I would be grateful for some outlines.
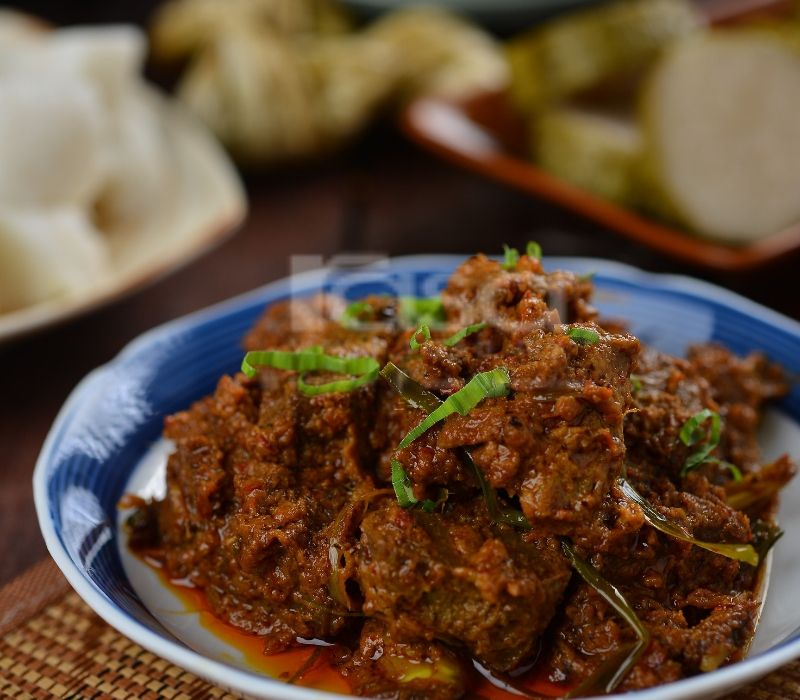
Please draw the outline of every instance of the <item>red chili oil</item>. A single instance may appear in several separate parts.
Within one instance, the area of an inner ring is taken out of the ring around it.
[[[319,640],[298,640],[298,646],[286,651],[270,654],[264,654],[264,639],[258,635],[247,632],[215,616],[204,591],[191,585],[184,580],[174,580],[167,575],[157,556],[140,555],[139,558],[158,574],[161,583],[180,599],[186,611],[198,614],[199,623],[213,635],[241,652],[248,668],[274,678],[305,687],[341,694],[351,694],[352,690],[348,682],[340,673],[333,662],[333,646],[322,646]],[[517,692],[506,691],[476,673],[477,678],[466,700],[517,700],[527,692],[548,697],[563,697],[570,688],[548,681],[548,669],[535,666],[532,670],[513,680]]]

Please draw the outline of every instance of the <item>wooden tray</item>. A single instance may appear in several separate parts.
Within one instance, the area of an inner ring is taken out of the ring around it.
[[[739,271],[763,266],[789,253],[800,250],[800,223],[747,245],[734,246],[700,238],[691,233],[611,202],[560,179],[534,165],[525,155],[525,127],[521,117],[516,114],[504,93],[485,93],[465,102],[451,102],[443,99],[425,98],[412,102],[402,113],[400,123],[406,135],[421,146],[456,164],[568,208],[630,239],[670,256],[698,266],[721,271]],[[710,23],[716,25],[735,23],[752,17],[754,13],[773,13],[782,11],[787,4],[782,0],[717,0],[701,5]]]
[[[65,700],[242,700],[242,696],[211,684],[161,659],[128,640],[105,623],[71,590],[53,562],[47,559],[0,590],[0,697],[23,700],[59,698]],[[800,661],[795,661],[727,697],[723,700],[800,700]]]

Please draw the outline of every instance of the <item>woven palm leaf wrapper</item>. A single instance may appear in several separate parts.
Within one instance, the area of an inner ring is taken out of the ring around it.
[[[378,116],[420,94],[436,94],[458,99],[483,91],[505,87],[509,75],[501,48],[489,35],[452,14],[429,7],[393,12],[362,31],[353,31],[339,8],[322,0],[292,0],[290,12],[286,0],[235,0],[221,9],[215,0],[174,0],[157,13],[152,29],[155,59],[166,64],[189,60],[177,90],[181,99],[211,127],[242,165],[268,166],[323,156],[344,147]]]

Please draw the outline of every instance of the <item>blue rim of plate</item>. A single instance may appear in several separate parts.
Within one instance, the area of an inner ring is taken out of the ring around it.
[[[163,417],[208,393],[223,373],[235,371],[242,354],[237,342],[266,305],[295,294],[304,295],[330,286],[330,270],[316,270],[293,276],[157,327],[132,341],[115,359],[86,376],[67,399],[47,437],[33,472],[34,499],[40,527],[51,555],[77,593],[104,620],[138,644],[198,676],[245,693],[299,700],[346,697],[341,695],[293,686],[257,673],[241,670],[198,654],[167,633],[144,608],[123,573],[116,547],[106,545],[117,540],[115,507],[136,462],[151,444],[139,438],[125,468],[106,487],[103,513],[79,510],[91,526],[92,516],[100,518],[78,545],[66,539],[58,499],[65,496],[61,479],[82,459],[83,476],[92,475],[95,462],[109,468],[116,466],[103,451],[111,450],[115,460],[125,452],[125,418],[134,411],[138,376],[130,380],[126,373],[153,365],[152,354],[175,363],[175,351],[195,334],[210,333],[224,325],[224,332],[212,342],[217,364],[196,375],[208,358],[187,358],[173,384],[155,387],[170,406],[162,412],[139,416],[151,443],[158,437]],[[600,297],[622,293],[645,299],[669,299],[672,307],[660,310],[662,314],[681,314],[669,335],[693,334],[693,323],[704,327],[715,340],[731,345],[735,352],[762,349],[796,375],[800,373],[800,324],[743,297],[710,284],[686,277],[648,273],[617,262],[587,258],[553,258],[544,258],[546,269],[561,268],[594,275]],[[660,700],[696,697],[745,684],[800,656],[800,632],[767,650],[718,671],[624,695],[635,700]],[[444,255],[399,257],[373,269],[373,279],[392,274],[409,277],[417,287],[427,284],[432,276],[441,282],[465,257]],[[92,435],[93,420],[108,416],[109,408],[124,398],[122,422],[109,424],[111,430]],[[796,386],[781,406],[800,423],[800,387]],[[74,440],[77,431],[97,459],[71,453],[68,449],[85,444]],[[90,491],[79,482],[66,491],[80,495]],[[745,338],[734,330],[743,321],[749,329]],[[691,313],[700,306],[707,308],[707,315]],[[110,564],[112,577],[99,570]]]

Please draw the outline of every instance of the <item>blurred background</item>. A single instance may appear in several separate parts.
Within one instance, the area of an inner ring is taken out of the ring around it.
[[[0,395],[0,533],[0,584],[45,555],[35,522],[29,482],[36,455],[56,412],[78,380],[148,328],[289,274],[292,255],[500,253],[504,243],[519,247],[536,239],[546,254],[610,258],[649,270],[701,276],[799,319],[800,175],[800,8],[797,2],[742,0],[452,0],[423,8],[397,0],[182,0],[29,1],[15,3],[0,13],[0,356],[5,368]]]

